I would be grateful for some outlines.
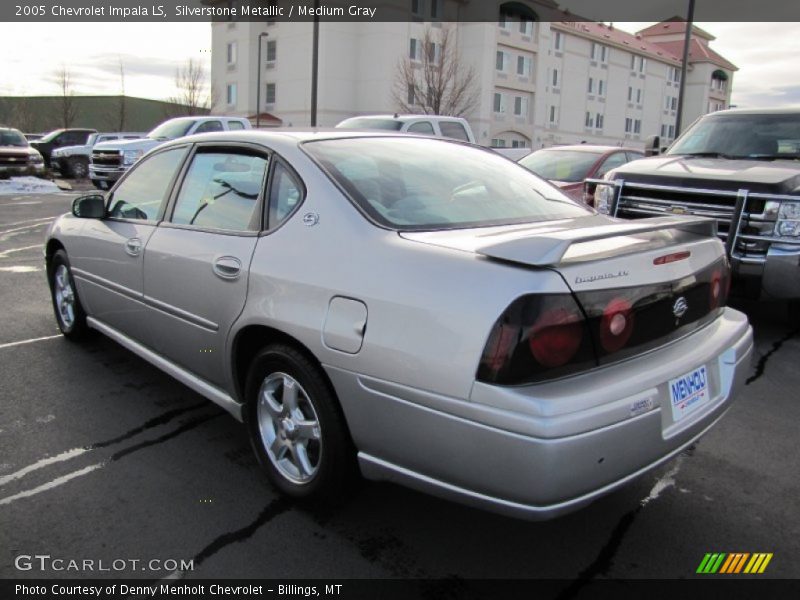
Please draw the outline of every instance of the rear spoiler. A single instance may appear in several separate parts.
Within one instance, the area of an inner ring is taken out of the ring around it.
[[[688,216],[684,217],[670,216],[652,218],[587,228],[566,229],[544,234],[536,234],[476,248],[476,253],[489,257],[536,266],[550,266],[560,264],[571,245],[615,237],[633,235],[671,229],[695,234],[700,236],[717,237],[717,221],[712,218]]]

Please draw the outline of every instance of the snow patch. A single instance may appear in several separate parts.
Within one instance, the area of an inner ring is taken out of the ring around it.
[[[51,181],[46,180],[31,176],[24,176],[20,177],[13,177],[7,180],[0,180],[0,195],[44,193],[52,193],[59,192],[59,187]]]

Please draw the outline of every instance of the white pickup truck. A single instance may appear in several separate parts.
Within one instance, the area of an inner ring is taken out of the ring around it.
[[[231,131],[251,128],[251,123],[245,118],[204,115],[206,116],[180,117],[168,120],[158,126],[141,139],[125,141],[120,140],[95,144],[92,152],[89,167],[89,176],[95,186],[100,189],[108,189],[142,156],[150,150],[169,140],[194,134],[219,131]]]
[[[348,118],[337,124],[335,128],[377,130],[387,130],[456,139],[469,142],[476,143],[476,139],[470,125],[464,118],[435,115],[406,115],[394,114],[392,115],[371,115]]]

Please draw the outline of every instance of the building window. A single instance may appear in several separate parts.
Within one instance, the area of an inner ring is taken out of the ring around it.
[[[603,128],[604,120],[604,115],[603,115],[599,113],[596,114],[595,123],[595,128],[597,129],[601,129]]]
[[[520,117],[527,118],[528,114],[528,98],[520,96],[515,97],[514,110],[515,115]]]
[[[237,42],[229,42],[227,45],[227,65],[235,65],[237,61]]]
[[[520,21],[520,33],[525,36],[531,36],[533,27],[533,22],[529,20],[524,17],[522,17]]]
[[[552,105],[550,106],[549,115],[549,123],[551,124],[555,124],[557,120],[557,115],[556,106]]]
[[[593,117],[591,113],[590,112],[586,112],[585,121],[585,127],[588,128],[592,128],[594,123]]]
[[[677,111],[677,102],[678,98],[676,97],[672,97],[671,100],[671,110],[675,111],[676,109]]]
[[[641,133],[641,121],[640,119],[636,119],[635,121],[634,119],[634,134],[637,134]]]
[[[431,0],[430,15],[432,19],[438,19],[441,14],[441,0]]]
[[[505,112],[505,99],[503,93],[494,93],[494,112],[498,114]]]
[[[556,51],[562,51],[564,46],[564,35],[559,31],[555,31],[553,39],[553,49]]]
[[[407,92],[407,105],[412,106],[416,104],[415,87],[413,84],[409,84]]]
[[[510,27],[509,15],[504,12],[501,12],[499,18],[498,24],[501,29],[509,29]]]
[[[529,57],[518,56],[517,65],[517,74],[521,76],[530,77],[532,73],[532,59]]]
[[[559,86],[559,72],[557,68],[554,68],[552,74],[552,84],[553,88],[558,88]]]
[[[631,71],[634,71],[635,69],[636,59],[636,55],[632,54],[631,56],[630,67]]]
[[[411,10],[413,15],[418,16],[422,16],[423,10],[423,0],[411,0]]]
[[[512,140],[512,148],[523,148],[527,147],[526,141],[522,140]]]
[[[639,58],[638,65],[639,66],[638,70],[641,74],[646,72],[647,60],[646,58],[640,56]]]
[[[266,83],[265,104],[274,104],[276,101],[276,83]]]
[[[608,53],[608,47],[604,45],[596,43],[592,43],[591,50],[591,59],[603,63],[607,63]]]
[[[642,90],[641,88],[637,88],[636,91],[636,102],[637,104],[641,104],[642,98]]]
[[[235,106],[237,101],[237,83],[233,83],[226,86],[226,99],[227,105],[231,106]]]
[[[266,62],[273,62],[276,60],[277,42],[274,40],[268,40],[266,48]]]
[[[679,68],[670,65],[667,69],[667,81],[678,83],[680,82],[680,76],[681,72]]]
[[[501,51],[496,51],[496,71],[504,71],[505,63],[505,52]]]
[[[666,138],[667,136],[667,128],[666,124],[662,124],[661,127],[661,134],[660,134],[662,138]]]
[[[591,76],[588,80],[588,87],[587,91],[590,95],[594,93],[594,80]]]
[[[439,65],[441,61],[441,45],[434,42],[431,42],[428,49],[428,59],[431,64],[435,65]]]
[[[600,79],[602,80],[598,80],[598,95],[602,97],[605,95],[605,84],[604,80]]]
[[[626,118],[625,121],[625,130],[624,128],[625,133],[631,133],[632,131],[632,119],[630,118]]]
[[[670,139],[674,138],[675,134],[675,125],[669,125],[668,130],[668,135],[669,139]]]
[[[628,88],[628,101],[632,103],[633,89],[630,85]]]
[[[409,58],[413,61],[420,61],[422,56],[422,44],[420,40],[413,38],[410,39],[409,54]]]
[[[504,139],[498,138],[494,138],[491,142],[491,146],[495,148],[505,148],[506,146],[506,142]]]

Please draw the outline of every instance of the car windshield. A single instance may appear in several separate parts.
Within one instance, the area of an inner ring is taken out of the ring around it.
[[[194,123],[194,121],[190,119],[182,120],[168,121],[160,125],[148,133],[147,137],[153,139],[175,139],[184,136],[189,130]]]
[[[42,137],[37,141],[44,143],[47,143],[53,140],[65,130],[59,129],[48,133]]]
[[[402,122],[387,118],[351,118],[340,123],[335,127],[349,129],[375,129],[395,131],[399,131],[402,127]]]
[[[0,130],[0,146],[28,147],[28,142],[24,136],[17,130]]]
[[[389,138],[370,138],[329,140],[306,142],[303,147],[362,210],[380,225],[399,230],[426,230],[476,227],[534,222],[584,216],[592,211],[572,201],[551,185],[510,161],[492,152],[445,140],[397,137]]]
[[[800,112],[793,114],[756,114],[736,113],[713,115],[708,116],[699,121],[683,134],[668,151],[667,155],[690,155],[731,158],[800,158]]]
[[[586,178],[590,169],[603,154],[595,152],[546,149],[537,151],[519,160],[519,164],[546,179],[567,182],[580,182]]]

